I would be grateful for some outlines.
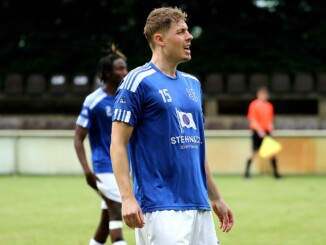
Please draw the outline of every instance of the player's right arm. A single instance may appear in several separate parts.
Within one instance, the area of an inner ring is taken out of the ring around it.
[[[84,141],[88,133],[88,129],[82,127],[78,125],[76,125],[74,141],[74,147],[80,163],[83,169],[84,174],[86,178],[87,184],[93,188],[93,189],[97,191],[98,190],[96,184],[97,179],[89,167],[86,156],[84,145]]]
[[[130,180],[128,155],[127,151],[128,145],[129,140],[133,131],[133,127],[127,123],[116,121],[114,121],[112,125],[112,130],[110,151],[113,169],[115,178],[121,195],[122,203],[122,215],[127,225],[132,228],[142,228],[144,225],[144,219],[142,211],[134,195],[131,184]]]
[[[251,125],[255,128],[255,130],[261,138],[265,137],[266,134],[264,130],[262,129],[257,121],[258,120],[252,119],[250,121]]]

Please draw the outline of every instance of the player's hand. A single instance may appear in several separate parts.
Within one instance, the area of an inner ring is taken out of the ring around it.
[[[141,209],[137,201],[134,197],[132,197],[122,201],[122,215],[125,222],[127,226],[128,226],[131,228],[140,228],[144,227],[145,222],[144,221],[144,217]]]
[[[218,217],[219,221],[220,229],[224,232],[229,232],[233,226],[234,225],[234,221],[233,214],[231,210],[226,204],[224,201],[215,201],[217,202],[212,202],[212,206],[213,210]]]
[[[88,185],[96,191],[98,191],[97,185],[96,182],[99,181],[100,181],[96,176],[95,174],[91,172],[86,172],[88,173],[85,173],[86,180]]]
[[[257,132],[260,138],[264,138],[266,135],[266,133],[262,130],[258,130]]]

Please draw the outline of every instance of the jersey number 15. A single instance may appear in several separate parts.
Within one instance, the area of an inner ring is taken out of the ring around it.
[[[159,90],[159,92],[161,95],[164,103],[168,102],[172,102],[172,99],[168,91],[168,89],[161,89],[163,90]]]

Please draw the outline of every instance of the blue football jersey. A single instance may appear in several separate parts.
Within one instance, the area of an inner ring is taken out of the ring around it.
[[[120,85],[116,95],[113,120],[128,123],[134,128],[129,144],[129,151],[132,168],[135,195],[144,213],[161,210],[210,210],[208,198],[205,168],[205,149],[204,120],[202,110],[202,93],[200,83],[194,76],[177,71],[175,78],[166,76],[150,62],[141,67],[135,69],[128,74]]]
[[[94,173],[111,173],[113,172],[111,160],[110,155],[111,131],[112,125],[112,119],[114,103],[114,97],[106,93],[103,88],[98,88],[98,89],[86,97],[82,108],[79,116],[77,120],[76,124],[84,128],[88,128],[88,135],[91,148],[93,169]]]

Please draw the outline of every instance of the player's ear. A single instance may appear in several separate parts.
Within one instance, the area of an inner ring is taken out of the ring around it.
[[[162,34],[160,33],[155,33],[153,37],[154,42],[159,46],[161,47],[165,46],[164,38]]]

